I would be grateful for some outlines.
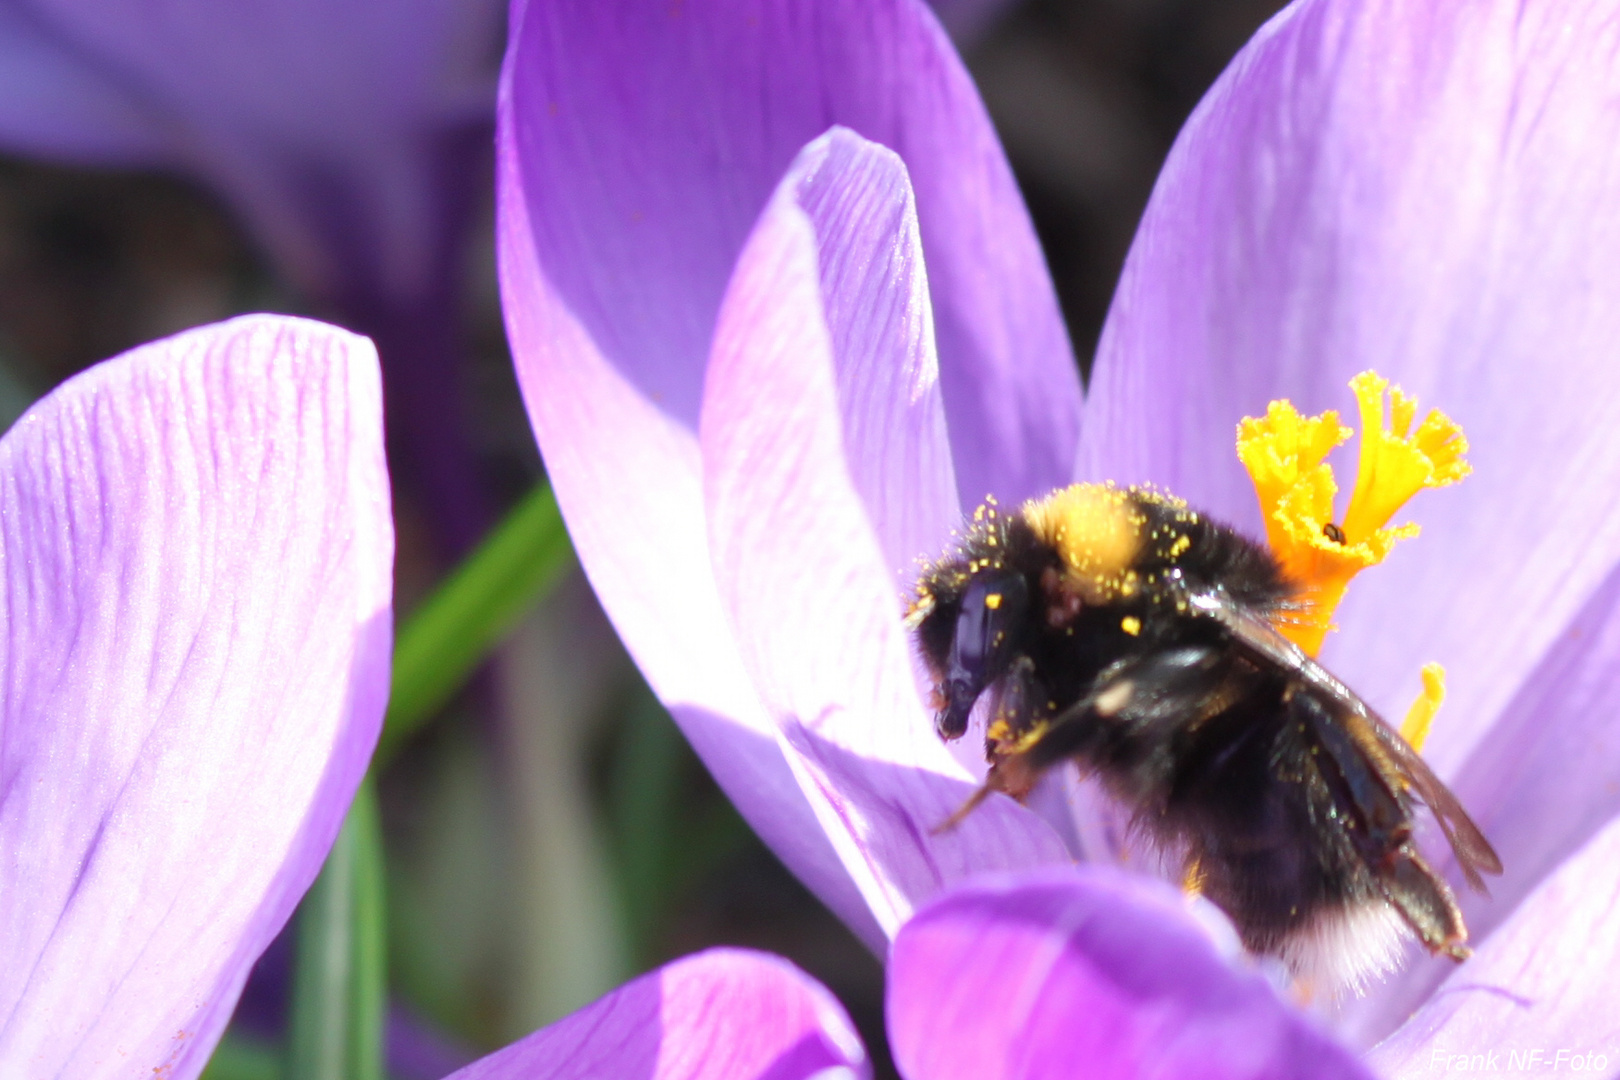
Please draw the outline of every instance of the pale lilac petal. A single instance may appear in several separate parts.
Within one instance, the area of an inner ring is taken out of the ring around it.
[[[1278,997],[1267,980],[1224,951],[1189,909],[1189,900],[1162,883],[1098,864],[990,879],[961,888],[925,909],[901,930],[891,951],[887,997],[888,1026],[895,1059],[902,1075],[930,1080],[958,1080],[1086,1077],[1090,1080],[1149,1078],[1371,1078],[1364,1066]]]
[[[1490,880],[1488,895],[1466,889],[1444,840],[1431,830],[1425,847],[1454,884],[1474,942],[1493,941],[1492,934],[1543,880],[1620,813],[1620,726],[1614,722],[1614,704],[1620,694],[1620,575],[1619,571],[1604,582],[1530,675],[1495,724],[1454,778],[1453,788],[1501,857],[1505,874]],[[1444,960],[1412,963],[1365,999],[1348,1004],[1339,1026],[1357,1043],[1370,1044],[1392,1031],[1454,970]]]
[[[504,151],[518,158],[531,232],[520,238],[548,278],[547,295],[526,297],[507,291],[507,305],[553,305],[579,324],[583,340],[680,428],[695,426],[714,319],[738,252],[780,177],[802,146],[837,124],[899,152],[913,176],[933,298],[943,387],[964,502],[993,491],[1010,501],[1067,480],[1078,423],[1078,382],[1050,282],[1013,178],[970,80],[929,11],[917,0],[743,0],[720,4],[571,1],[525,6],[509,47],[503,90]],[[519,375],[532,382],[534,359],[519,341]],[[591,437],[614,441],[634,436],[634,429],[616,426]],[[558,435],[541,426],[542,449],[549,454]],[[604,502],[603,513],[618,519],[623,511]],[[657,476],[636,482],[664,486]]]
[[[1611,420],[1620,410],[1620,370],[1612,361],[1620,323],[1620,149],[1620,26],[1609,3],[1542,0],[1521,4],[1414,4],[1393,0],[1309,0],[1292,6],[1259,33],[1201,105],[1170,156],[1131,254],[1102,343],[1088,414],[1082,474],[1158,482],[1257,531],[1253,494],[1231,451],[1235,421],[1283,395],[1307,410],[1352,409],[1344,381],[1371,366],[1463,422],[1476,474],[1457,488],[1422,494],[1410,512],[1425,532],[1353,586],[1323,659],[1378,708],[1398,717],[1418,690],[1417,665],[1433,658],[1449,668],[1451,694],[1426,751],[1442,776],[1452,775],[1615,566],[1620,547],[1620,447]]]
[[[1463,966],[1455,967],[1446,981],[1395,1035],[1372,1052],[1370,1060],[1382,1075],[1394,1078],[1426,1076],[1468,1068],[1497,1073],[1592,1072],[1611,1077],[1620,1066],[1620,984],[1614,976],[1620,964],[1620,920],[1614,916],[1620,901],[1620,820],[1609,824],[1533,893]],[[1491,1055],[1478,1066],[1446,1064],[1447,1056]]]
[[[194,1076],[202,1069],[253,961],[281,927],[320,867],[370,757],[386,700],[391,629],[392,535],[376,354],[367,340],[308,321],[257,316],[209,327],[144,347],[69,381],[24,416],[0,443],[0,673],[0,1074],[35,1077]]]
[[[934,832],[971,794],[975,781],[938,740],[912,671],[912,645],[901,623],[903,570],[884,534],[906,531],[881,509],[913,492],[950,493],[930,340],[916,229],[903,167],[892,153],[838,130],[808,148],[787,175],[744,250],[721,311],[705,387],[701,435],[714,573],[748,672],[793,752],[790,758],[822,823],[884,930],[891,934],[917,906],[945,886],[975,872],[1065,860],[1065,849],[1049,826],[1000,796],[946,833]]]
[[[329,298],[361,273],[383,293],[419,294],[438,271],[451,151],[464,157],[469,148],[456,142],[457,130],[488,123],[494,87],[492,58],[502,19],[496,0],[397,0],[391,3],[332,3],[304,0],[266,4],[194,4],[172,0],[6,0],[0,19],[0,56],[25,56],[53,82],[0,98],[0,141],[25,152],[57,152],[78,160],[126,162],[136,116],[143,162],[156,157],[218,185],[303,286]],[[57,136],[37,130],[46,118],[61,121]]]
[[[789,868],[870,944],[882,936],[809,807],[781,752],[776,731],[749,683],[718,598],[711,571],[695,432],[674,420],[633,385],[595,348],[585,328],[570,313],[536,260],[519,156],[509,149],[510,124],[502,124],[497,193],[499,255],[505,314],[527,406],[572,540],[595,591],[637,663],[731,801]]]
[[[1503,859],[1505,875],[1492,881],[1490,900],[1472,893],[1462,899],[1477,937],[1489,932],[1543,879],[1620,812],[1620,724],[1614,723],[1613,706],[1620,696],[1620,573],[1617,569],[1599,588],[1526,680],[1505,711],[1456,776],[1454,787]]]
[[[1009,170],[967,75],[929,14],[915,0],[746,2],[726,6],[574,3],[515,5],[500,105],[499,240],[505,306],[518,374],[547,466],[585,568],[632,654],[728,794],[792,869],[870,940],[876,928],[795,783],[737,653],[710,576],[696,435],[700,395],[719,303],[741,246],[781,175],[804,144],[839,122],[898,151],[916,173],[950,433],[973,473],[956,479],[976,499],[990,486],[1012,497],[1065,479],[1077,428],[1077,385],[1051,287]]]
[[[811,978],[781,958],[740,950],[716,949],[679,960],[624,986],[578,1012],[455,1073],[449,1080],[726,1080],[855,1080],[870,1074],[862,1043],[835,998]]]
[[[898,589],[909,588],[920,559],[937,557],[962,521],[941,393],[931,305],[913,195],[905,165],[896,154],[843,128],[836,128],[807,146],[788,171],[762,221],[785,217],[806,221],[814,234],[812,308],[790,312],[823,324],[820,353],[832,363],[845,462]],[[735,348],[781,348],[765,334],[724,323],[725,310],[716,338]],[[768,400],[754,405],[743,398],[740,411],[723,421],[743,425],[771,421]],[[769,289],[774,281],[746,282],[746,262],[741,260],[730,289]],[[718,419],[704,416],[705,427]]]

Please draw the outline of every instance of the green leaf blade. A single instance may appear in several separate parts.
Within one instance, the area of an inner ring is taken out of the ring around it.
[[[550,485],[542,484],[525,497],[403,626],[395,645],[391,699],[376,760],[388,761],[402,741],[448,701],[488,654],[542,595],[549,591],[572,564],[572,549]]]

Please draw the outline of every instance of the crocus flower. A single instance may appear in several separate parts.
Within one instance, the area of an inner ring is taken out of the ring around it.
[[[1620,1032],[1607,976],[1620,943],[1607,912],[1620,885],[1620,754],[1608,704],[1615,690],[1613,594],[1620,516],[1611,499],[1620,450],[1606,423],[1620,387],[1606,353],[1618,337],[1620,197],[1613,163],[1616,24],[1604,4],[1542,1],[1441,6],[1302,0],[1268,24],[1208,94],[1170,156],[1132,251],[1102,340],[1084,416],[1047,281],[1005,166],[961,67],[920,4],[743,0],[712,5],[533,3],[515,19],[500,101],[499,233],[506,314],[530,415],[585,568],[639,664],[739,808],[804,880],[868,938],[898,933],[923,902],[970,876],[1107,853],[1094,807],[1060,791],[1032,810],[995,798],[946,835],[931,831],[975,787],[975,762],[954,760],[935,740],[897,600],[915,556],[940,552],[961,512],[992,492],[1005,504],[1079,478],[1154,482],[1260,536],[1255,497],[1231,449],[1235,421],[1284,396],[1311,411],[1338,405],[1350,375],[1373,366],[1464,424],[1476,476],[1421,507],[1425,535],[1352,590],[1322,658],[1383,713],[1399,716],[1417,688],[1420,660],[1442,661],[1453,689],[1425,753],[1478,819],[1508,868],[1489,897],[1460,893],[1478,952],[1464,967],[1424,959],[1338,1014],[1339,1032],[1388,1074],[1423,1072],[1451,1053],[1594,1052]],[[1000,994],[947,985],[932,979],[959,1022],[976,1007],[1009,1025],[1051,1023],[1039,1009],[1005,1010],[1036,986],[1004,971]],[[1127,990],[1144,958],[1053,931],[1045,956],[1077,952]],[[1119,1014],[1058,1001],[1071,1038]],[[1116,1068],[1167,1062],[1163,1040],[1142,1039]],[[1153,955],[1154,971],[1177,969],[1178,934]],[[1116,889],[1111,906],[1148,904]]]
[[[196,1076],[227,1021],[249,969],[318,872],[371,755],[388,691],[392,536],[376,353],[365,339],[308,321],[254,316],[186,333],[106,362],[64,384],[23,416],[0,442],[0,666],[5,684],[0,713],[0,1077]]]
[[[344,323],[376,338],[387,371],[390,438],[452,547],[467,543],[487,523],[474,483],[470,446],[455,407],[461,379],[456,325],[465,233],[486,162],[502,10],[493,0],[355,0],[212,5],[131,3],[120,0],[3,0],[0,4],[0,149],[69,163],[167,169],[195,177],[222,195],[292,283]]]

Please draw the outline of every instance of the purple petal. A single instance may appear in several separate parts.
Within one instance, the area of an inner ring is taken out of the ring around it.
[[[714,320],[739,250],[777,181],[803,145],[840,121],[898,150],[920,177],[922,224],[951,433],[975,472],[956,481],[977,498],[990,486],[1015,496],[1067,478],[1077,422],[1075,379],[1051,287],[1015,186],[971,83],[933,20],[915,0],[737,4],[728,8],[648,6],[651,17],[610,4],[578,3],[518,8],[502,85],[499,245],[509,333],[533,424],[582,562],[631,652],[728,794],[788,865],[843,917],[872,935],[873,924],[792,778],[734,647],[711,580],[695,429]]]
[[[924,910],[901,930],[891,952],[887,998],[891,1044],[902,1075],[936,1080],[1083,1076],[1097,1080],[1150,1077],[1253,1078],[1370,1078],[1364,1066],[1281,1000],[1258,973],[1233,967],[1175,889],[1107,866],[1090,865],[987,880],[956,890]]]
[[[392,542],[377,366],[369,341],[313,322],[258,316],[212,326],[144,347],[69,381],[34,408],[0,442],[0,668],[6,680],[0,710],[0,1073],[32,1076],[195,1075],[202,1068],[249,970],[319,870],[375,744],[388,689]]]
[[[916,0],[739,0],[721,4],[571,2],[526,6],[512,37],[503,83],[503,146],[520,164],[503,175],[520,180],[533,232],[505,237],[530,247],[549,284],[541,296],[507,291],[508,305],[555,307],[580,326],[581,341],[681,428],[694,427],[714,319],[738,252],[781,175],[802,146],[837,124],[899,152],[913,176],[934,304],[943,389],[965,502],[994,491],[1011,501],[1067,481],[1078,423],[1078,383],[1050,283],[1017,189],[972,83],[930,13]],[[517,339],[520,377],[538,382],[533,349]],[[553,433],[536,420],[543,447],[584,432]],[[601,437],[619,442],[635,430],[615,425]]]
[[[1613,975],[1620,962],[1620,921],[1613,916],[1620,899],[1620,821],[1612,822],[1529,897],[1467,963],[1453,969],[1450,977],[1395,1035],[1372,1052],[1371,1059],[1383,1076],[1427,1076],[1442,1071],[1547,1072],[1593,1071],[1612,1076],[1620,1063],[1620,988]],[[1490,1055],[1478,1066],[1446,1064],[1450,1056]]]
[[[1077,422],[1075,380],[1053,294],[1014,184],[972,86],[936,25],[915,0],[842,1],[630,11],[602,4],[515,6],[501,104],[500,244],[509,329],[531,418],[583,563],[632,653],[733,801],[802,879],[871,940],[876,929],[797,786],[737,654],[711,579],[695,431],[704,370],[720,298],[743,241],[783,171],[805,142],[841,121],[898,150],[921,176],[922,230],[930,261],[950,427],[977,474],[956,479],[977,498],[989,485],[1016,496],[1066,478]]]
[[[583,327],[551,299],[549,281],[536,261],[518,157],[502,146],[498,200],[501,277],[507,322],[528,407],[572,540],[593,586],[632,655],[715,778],[746,819],[801,880],[871,944],[882,936],[806,802],[778,744],[776,729],[752,690],[715,590],[709,555],[695,432],[671,421],[656,402],[637,392],[593,346]]]
[[[1029,812],[999,797],[946,834],[933,833],[972,793],[974,781],[938,740],[914,678],[911,644],[901,623],[904,558],[932,530],[936,550],[954,513],[944,440],[915,224],[904,168],[893,154],[840,129],[809,146],[790,170],[744,250],[721,310],[705,386],[701,436],[715,577],[753,683],[795,754],[793,763],[824,827],[884,929],[891,933],[918,904],[951,882],[974,872],[1066,860],[1065,849],[1050,828]]]
[[[786,1080],[868,1076],[870,1070],[861,1043],[836,999],[812,979],[781,958],[742,950],[716,949],[684,958],[626,985],[576,1013],[454,1074],[450,1080],[616,1080],[631,1077],[653,1080]]]
[[[1257,527],[1253,496],[1231,450],[1234,423],[1281,395],[1310,410],[1351,405],[1344,383],[1357,370],[1373,366],[1464,424],[1477,472],[1460,487],[1422,495],[1410,515],[1425,531],[1352,588],[1323,658],[1382,711],[1399,717],[1418,689],[1417,664],[1433,658],[1449,668],[1451,695],[1426,751],[1442,776],[1452,775],[1615,566],[1620,548],[1620,451],[1611,420],[1620,409],[1620,373],[1611,360],[1620,317],[1620,114],[1613,107],[1619,29],[1609,3],[1545,0],[1517,5],[1426,5],[1387,0],[1312,0],[1292,6],[1257,35],[1198,109],[1168,161],[1132,252],[1102,341],[1087,421],[1083,474],[1164,483],[1207,509]]]
[[[1074,373],[1051,288],[1015,186],[970,82],[932,18],[913,0],[736,4],[723,8],[649,5],[639,14],[609,3],[515,5],[500,108],[499,243],[509,333],[532,421],[582,562],[632,654],[728,794],[788,865],[870,941],[877,929],[801,793],[738,656],[710,574],[696,434],[701,387],[720,299],[744,240],[793,155],[833,124],[844,123],[898,150],[917,173],[946,404],[953,437],[976,473],[956,480],[976,498],[992,486],[1013,496],[1066,480],[1078,421]]]
[[[1452,880],[1474,942],[1487,941],[1530,892],[1620,812],[1620,728],[1613,722],[1612,709],[1620,690],[1620,572],[1603,584],[1537,667],[1457,775],[1452,786],[1501,857],[1505,873],[1489,882],[1489,895],[1466,890],[1443,838],[1431,837],[1426,849],[1437,856],[1436,864]],[[1348,1003],[1342,1029],[1369,1045],[1399,1026],[1454,968],[1444,960],[1412,964],[1363,1001]]]

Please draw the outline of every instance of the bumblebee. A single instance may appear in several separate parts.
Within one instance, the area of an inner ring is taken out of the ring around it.
[[[1413,935],[1433,954],[1466,959],[1468,933],[1453,892],[1415,846],[1413,817],[1419,803],[1435,816],[1469,885],[1483,892],[1481,873],[1501,873],[1499,858],[1456,799],[1405,741],[1361,699],[1278,630],[1305,600],[1267,549],[1162,492],[1083,484],[1062,489],[1006,515],[991,502],[979,509],[956,550],[924,569],[907,619],[936,683],[937,730],[947,741],[963,737],[976,704],[987,695],[986,754],[991,766],[984,786],[953,822],[993,791],[1022,799],[1052,766],[1073,759],[1130,812],[1134,827],[1159,851],[1182,861],[1183,881],[1227,912],[1249,952],[1279,957],[1303,983],[1357,984],[1396,965],[1403,939]]]

